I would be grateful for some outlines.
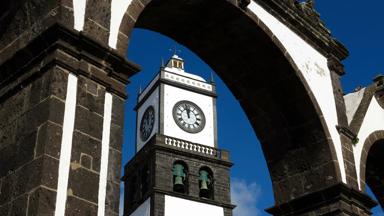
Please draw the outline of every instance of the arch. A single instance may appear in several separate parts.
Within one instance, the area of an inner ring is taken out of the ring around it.
[[[366,189],[366,185],[370,186],[372,191],[376,197],[382,208],[384,208],[384,166],[383,162],[384,154],[384,130],[380,131],[376,131],[369,135],[364,144],[361,157],[360,170],[360,182],[361,188],[364,192]]]
[[[231,90],[240,103],[247,115],[262,145],[272,179],[277,203],[282,203],[311,192],[316,191],[341,181],[341,175],[338,160],[335,148],[323,114],[315,97],[302,74],[284,47],[258,18],[250,12],[245,12],[228,1],[219,0],[205,1],[185,1],[175,0],[165,1],[161,0],[145,1],[134,0],[128,8],[119,31],[129,35],[133,27],[145,28],[168,36],[192,50],[214,69]],[[125,46],[126,42],[119,40],[118,49]]]

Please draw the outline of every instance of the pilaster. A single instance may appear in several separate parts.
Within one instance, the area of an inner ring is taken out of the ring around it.
[[[52,215],[57,211],[58,189],[64,187],[64,215],[97,215],[100,200],[104,200],[106,215],[118,216],[121,153],[124,101],[127,97],[125,87],[129,82],[128,78],[139,70],[138,66],[129,62],[122,56],[77,32],[57,24],[50,27],[13,55],[0,66],[0,116],[2,120],[0,127],[0,215]],[[74,104],[73,127],[69,132],[70,136],[69,160],[67,169],[62,168],[63,145],[67,107],[70,103]],[[111,95],[111,115],[106,117],[105,106],[107,93]],[[104,176],[106,183],[105,196],[99,197],[99,182]],[[110,119],[109,136],[105,138],[105,118]],[[73,80],[71,89],[76,93],[69,92],[69,77]],[[106,175],[100,175],[102,166],[106,167]],[[60,183],[60,178],[65,178],[68,187]],[[105,144],[106,154],[102,155],[101,150]],[[68,173],[67,177],[61,173]]]

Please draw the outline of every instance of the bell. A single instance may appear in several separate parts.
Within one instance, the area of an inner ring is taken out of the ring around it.
[[[200,190],[208,190],[208,188],[207,181],[201,181]]]
[[[174,186],[177,186],[175,187],[180,186],[184,186],[182,177],[178,176],[176,176],[174,182]]]
[[[200,188],[200,190],[204,190],[208,191],[209,190],[208,185],[209,185],[211,181],[209,177],[209,173],[207,171],[203,170],[200,171],[200,176],[199,180],[201,181]]]
[[[174,184],[175,187],[183,187],[184,185],[184,180],[186,176],[186,174],[184,172],[184,166],[180,164],[175,164],[173,168]]]

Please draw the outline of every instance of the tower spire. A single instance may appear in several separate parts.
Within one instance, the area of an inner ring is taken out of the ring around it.
[[[215,83],[213,72],[211,71],[210,83],[213,84]]]

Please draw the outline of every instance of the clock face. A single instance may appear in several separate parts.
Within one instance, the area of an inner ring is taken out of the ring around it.
[[[205,118],[204,114],[201,109],[197,105],[192,102],[188,101],[178,101],[173,108],[173,117],[177,125],[182,129],[187,132],[192,133],[197,133],[203,130],[203,129],[205,125]]]
[[[146,141],[148,139],[152,132],[154,126],[155,120],[155,112],[153,106],[149,106],[145,111],[141,120],[140,127],[140,137],[142,141]]]

